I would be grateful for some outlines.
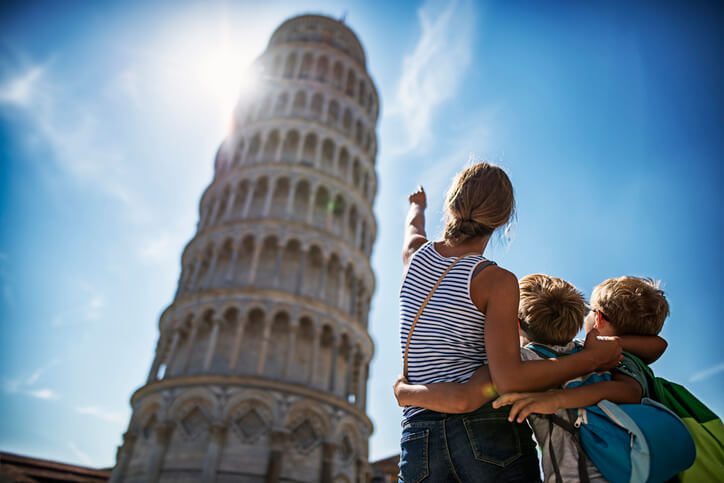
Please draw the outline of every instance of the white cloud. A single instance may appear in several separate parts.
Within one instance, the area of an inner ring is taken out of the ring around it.
[[[695,373],[689,378],[689,382],[699,382],[710,378],[720,373],[724,372],[724,362],[711,367],[700,371]]]
[[[106,300],[104,295],[98,292],[96,288],[84,281],[74,282],[77,287],[76,292],[86,294],[80,303],[60,311],[53,316],[51,320],[51,326],[56,328],[73,325],[84,322],[94,322],[102,319],[106,305]]]
[[[78,447],[74,442],[68,440],[68,445],[71,450],[80,463],[84,465],[89,466],[93,465],[93,462],[89,455]]]
[[[466,0],[444,2],[437,0],[428,0],[418,11],[421,33],[419,40],[413,52],[405,56],[403,63],[403,71],[399,81],[396,94],[389,109],[388,115],[401,123],[401,137],[390,150],[390,156],[396,157],[421,148],[430,136],[436,110],[446,101],[455,96],[460,83],[470,63],[472,52],[474,13],[473,2]]]
[[[10,104],[22,107],[26,106],[33,100],[33,94],[35,90],[35,86],[44,74],[45,67],[41,65],[35,65],[14,77],[5,81],[0,87],[0,103]]]
[[[85,415],[89,415],[108,422],[117,423],[123,423],[126,421],[127,417],[125,413],[120,411],[114,411],[92,406],[85,407],[75,407],[77,413]]]
[[[39,399],[48,400],[54,400],[59,398],[59,396],[54,390],[47,388],[43,388],[41,389],[37,389],[28,391],[27,394],[31,396]]]
[[[130,218],[138,222],[146,221],[148,217],[146,204],[126,181],[125,157],[113,141],[113,133],[107,132],[109,124],[105,120],[107,114],[100,112],[90,96],[82,102],[78,102],[78,96],[72,95],[63,84],[55,82],[50,61],[44,64],[30,63],[20,66],[6,66],[6,71],[10,73],[0,88],[0,105],[13,106],[25,114],[32,128],[26,134],[31,145],[42,142],[51,148],[54,160],[65,173],[90,188],[96,190],[121,203]],[[124,90],[132,89],[132,77],[126,77]]]

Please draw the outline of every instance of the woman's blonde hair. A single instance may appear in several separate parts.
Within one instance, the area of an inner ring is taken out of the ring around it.
[[[495,229],[506,224],[513,214],[515,207],[514,193],[511,181],[503,169],[498,166],[485,162],[481,162],[468,167],[457,174],[447,194],[445,204],[445,227],[443,237],[448,244],[455,245],[475,237],[491,235]]]

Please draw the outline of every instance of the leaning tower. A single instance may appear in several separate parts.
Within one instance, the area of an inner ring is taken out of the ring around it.
[[[111,482],[278,482],[369,482],[368,440],[373,427],[365,412],[367,377],[374,346],[367,331],[368,313],[375,282],[369,259],[377,228],[371,206],[376,192],[375,160],[377,148],[375,128],[380,106],[375,86],[366,69],[365,53],[358,39],[344,22],[317,15],[305,15],[288,19],[273,34],[266,50],[255,62],[262,79],[254,95],[239,100],[231,131],[217,152],[213,179],[201,198],[198,230],[183,252],[181,274],[175,299],[160,317],[157,349],[147,382],[131,396],[132,416],[119,451]]]

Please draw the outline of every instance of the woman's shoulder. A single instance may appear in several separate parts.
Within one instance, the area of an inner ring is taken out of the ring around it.
[[[517,293],[519,289],[518,280],[515,274],[505,268],[496,264],[492,264],[484,269],[478,272],[472,280],[470,288],[472,293],[486,293],[490,294],[494,293],[498,294],[513,291]]]
[[[403,249],[403,265],[408,266],[411,261],[414,254],[422,247],[429,242],[426,237],[420,235],[416,235],[411,237],[407,245]]]

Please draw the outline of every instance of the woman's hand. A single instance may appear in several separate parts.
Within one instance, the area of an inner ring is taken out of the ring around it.
[[[516,421],[521,424],[530,414],[553,414],[562,407],[561,402],[559,397],[560,391],[556,390],[551,391],[530,393],[511,393],[501,396],[493,402],[493,407],[498,408],[512,404],[508,418],[510,422]]]
[[[604,371],[612,369],[617,366],[619,362],[623,359],[621,344],[617,337],[600,336],[598,329],[592,329],[587,335],[585,340],[584,349],[595,361],[595,366],[597,371]]]
[[[416,191],[409,195],[408,200],[410,204],[415,204],[419,206],[423,209],[425,209],[427,205],[426,194],[423,187],[420,185]]]

